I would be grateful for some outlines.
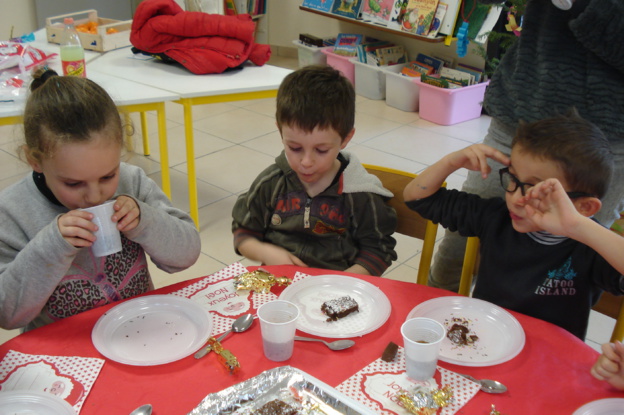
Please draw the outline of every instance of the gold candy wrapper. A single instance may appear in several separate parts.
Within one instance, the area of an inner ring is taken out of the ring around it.
[[[402,390],[397,396],[402,405],[411,413],[415,415],[435,415],[439,409],[447,406],[453,402],[453,392],[451,387],[447,385],[440,389],[429,390],[419,385],[412,393]]]
[[[258,270],[241,274],[233,279],[236,290],[249,290],[267,294],[270,290],[273,285],[281,286],[287,286],[292,283],[292,280],[286,277],[279,277],[260,269]]]
[[[223,348],[220,342],[213,337],[209,337],[208,343],[209,347],[218,355],[217,358],[220,363],[227,369],[229,370],[230,374],[236,374],[240,369],[240,365],[236,357],[233,353],[228,350]]]
[[[490,415],[505,415],[495,409],[495,407],[492,403],[491,408],[491,410]]]

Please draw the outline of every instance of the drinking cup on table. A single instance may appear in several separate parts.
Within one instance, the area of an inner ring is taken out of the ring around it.
[[[401,328],[401,333],[403,337],[404,343],[407,376],[412,379],[420,381],[425,381],[433,377],[436,369],[441,343],[445,336],[446,332],[444,326],[435,320],[429,318],[419,317],[408,320],[404,322]]]
[[[264,304],[258,308],[257,314],[261,324],[261,331],[263,342],[264,355],[270,360],[278,362],[284,361],[288,359],[292,356],[294,344],[294,339],[297,321],[300,313],[298,307],[294,304],[290,302],[281,300],[276,300]]]
[[[116,223],[111,220],[114,213],[114,207],[115,199],[100,205],[88,208],[80,209],[92,213],[94,216],[92,220],[99,228],[94,234],[96,239],[91,248],[94,256],[101,257],[109,255],[118,252],[122,250],[121,235]]]

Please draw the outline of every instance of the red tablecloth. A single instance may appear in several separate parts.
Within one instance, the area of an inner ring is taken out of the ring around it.
[[[512,312],[522,325],[526,334],[526,344],[520,355],[505,363],[488,367],[465,367],[439,362],[440,366],[456,372],[470,374],[477,378],[497,379],[508,386],[508,392],[499,396],[480,392],[458,413],[488,415],[492,404],[503,414],[570,414],[585,403],[608,397],[622,397],[622,393],[612,389],[605,383],[595,380],[588,371],[599,354],[577,338],[557,326],[517,313]],[[152,403],[155,415],[187,414],[207,395],[257,375],[265,370],[281,365],[264,358],[259,324],[255,324],[247,333],[231,335],[223,345],[237,356],[241,364],[241,370],[235,375],[229,375],[216,361],[214,355],[198,360],[190,356],[179,361],[157,366],[140,367],[121,364],[107,359],[82,409],[81,414],[126,414],[143,403]],[[380,278],[356,276],[379,287],[392,302],[392,311],[388,320],[380,329],[356,339],[356,345],[350,349],[333,353],[317,343],[297,342],[292,359],[282,363],[300,369],[332,386],[336,386],[378,358],[390,340],[402,346],[400,327],[408,314],[417,304],[435,297],[455,295],[451,292],[419,285]],[[80,314],[18,336],[0,346],[0,357],[4,357],[10,349],[25,353],[64,356],[103,357],[91,343],[91,331],[98,318],[114,305],[109,305]],[[298,270],[311,275],[341,274],[335,271],[287,266],[274,266],[265,268],[277,275],[293,276]],[[157,290],[159,294],[173,292],[195,281],[183,282]]]

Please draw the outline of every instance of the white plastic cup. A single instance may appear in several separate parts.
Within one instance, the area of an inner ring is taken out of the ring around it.
[[[297,306],[291,302],[280,300],[276,300],[264,304],[258,308],[257,314],[260,319],[264,353],[269,360],[279,362],[287,360],[292,356],[294,345],[294,339],[297,322],[300,312]]]
[[[83,210],[92,213],[95,217],[91,220],[98,226],[98,230],[94,233],[96,239],[91,248],[94,256],[101,257],[122,251],[121,236],[116,223],[111,220],[114,213],[114,207],[115,199],[100,205],[82,209]]]
[[[446,331],[443,325],[435,320],[428,318],[418,317],[405,321],[401,328],[401,333],[403,337],[404,343],[407,376],[414,380],[421,381],[425,381],[433,377],[435,373],[440,349],[440,345],[446,334]]]

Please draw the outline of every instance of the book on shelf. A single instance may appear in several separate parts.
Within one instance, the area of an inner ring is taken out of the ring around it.
[[[467,65],[460,63],[458,63],[455,69],[457,70],[466,72],[472,74],[475,78],[475,83],[480,83],[483,76],[483,70],[478,68]]]
[[[357,56],[357,47],[362,43],[363,39],[363,34],[354,34],[340,33],[337,37],[334,46],[333,52],[338,55],[347,56]]]
[[[447,80],[451,84],[456,84],[462,86],[466,86],[475,84],[475,77],[470,73],[450,68],[443,67],[440,72],[440,78]]]
[[[378,40],[368,41],[368,40],[363,42],[357,46],[357,53],[358,61],[365,63],[369,63],[367,58],[369,53],[374,53],[375,50],[384,47],[393,46],[394,44],[388,41],[376,41]]]
[[[447,9],[444,18],[442,19],[440,28],[438,34],[441,35],[449,35],[453,34],[456,23],[458,17],[459,9],[461,4],[461,0],[443,0],[447,5]]]
[[[385,66],[399,64],[407,62],[407,53],[402,45],[395,45],[377,49],[372,53],[367,54],[367,64],[375,66]]]
[[[433,22],[439,0],[409,0],[407,4],[405,14],[403,18],[402,30],[415,34],[423,36],[427,36],[429,34],[431,26]]]
[[[370,1],[368,0],[334,0],[332,8],[330,13],[345,17],[355,19],[359,17],[363,1]]]
[[[421,62],[413,61],[407,64],[402,70],[401,73],[404,75],[412,77],[419,77],[423,74],[430,75],[434,73],[434,68]]]
[[[332,7],[335,0],[303,0],[302,6],[315,10],[322,11],[322,12],[331,13]]]
[[[439,1],[436,11],[428,36],[434,38],[438,35],[441,25],[442,20],[443,20],[447,10],[448,6],[446,3],[440,2]]]
[[[367,20],[372,23],[384,26],[389,26],[392,20],[393,15],[395,15],[395,4],[400,10],[400,5],[404,0],[364,0],[362,6],[361,12],[363,20]],[[399,15],[397,12],[395,18]]]

